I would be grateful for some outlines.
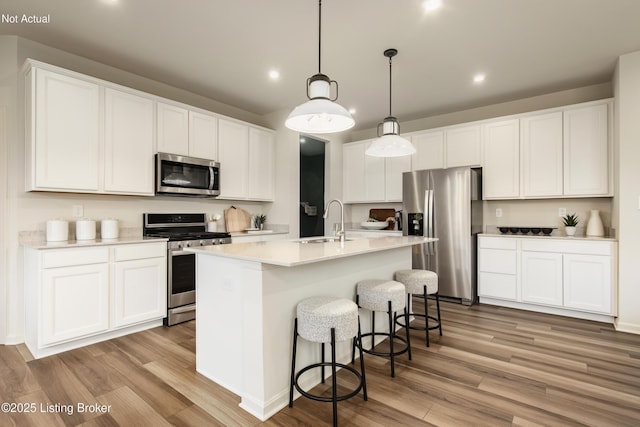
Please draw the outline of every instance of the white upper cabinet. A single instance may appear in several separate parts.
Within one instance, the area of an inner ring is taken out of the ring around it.
[[[219,133],[218,137],[220,169],[220,198],[243,198],[247,196],[248,192],[248,179],[249,135],[247,126],[233,121],[220,120],[218,126]]]
[[[157,102],[157,150],[159,152],[189,156],[189,111],[185,108],[175,105]]]
[[[105,171],[104,188],[106,192],[149,195],[154,195],[154,165],[153,161],[154,135],[153,130],[154,122],[153,101],[145,97],[109,88],[105,88]]]
[[[275,171],[275,139],[272,131],[249,126],[240,122],[220,119],[218,125],[218,150],[220,166],[220,199],[273,201],[275,193],[274,187]]]
[[[75,77],[37,68],[31,68],[26,75],[27,107],[27,173],[26,190],[98,192],[99,188],[100,146],[100,89],[98,85]]]
[[[523,197],[550,197],[563,195],[563,122],[562,111],[521,118],[522,165]]]
[[[445,168],[463,166],[481,166],[481,127],[477,124],[470,125],[458,126],[445,129]]]
[[[189,137],[188,148],[189,156],[206,159],[215,160],[218,156],[218,120],[215,116],[201,112],[189,111]]]
[[[411,170],[411,156],[405,156],[397,158],[385,158],[369,156],[365,153],[372,140],[364,140],[343,145],[343,200],[348,203],[381,202],[402,201],[402,173]]]
[[[520,138],[520,124],[518,119],[513,119],[487,123],[483,125],[483,193],[484,199],[497,199],[518,198],[520,194],[520,152],[519,148]]]
[[[249,159],[248,198],[255,200],[274,200],[275,196],[275,140],[273,132],[251,127],[249,130]]]
[[[157,152],[161,152],[180,155],[213,160],[217,159],[218,118],[214,115],[192,110],[184,106],[158,102],[157,107]]]
[[[414,134],[411,137],[411,141],[417,152],[413,154],[411,162],[412,166],[412,170],[419,170],[444,168],[444,131],[440,130]]]
[[[612,194],[609,184],[610,180],[610,163],[611,153],[609,122],[609,104],[601,104],[569,109],[564,112],[564,195],[573,196],[593,196],[597,195],[608,196]]]

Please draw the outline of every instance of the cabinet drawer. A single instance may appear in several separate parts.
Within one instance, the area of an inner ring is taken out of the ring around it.
[[[517,244],[517,239],[513,238],[490,237],[486,236],[479,236],[479,247],[484,249],[485,248],[499,249],[516,250]]]
[[[49,268],[105,263],[109,262],[109,251],[107,247],[88,247],[86,248],[78,248],[44,251],[42,255],[42,268]]]
[[[488,297],[512,300],[517,300],[517,286],[516,275],[500,274],[484,272],[480,272],[479,277],[479,282],[478,293],[480,297]]]
[[[521,250],[526,251],[549,252],[594,255],[612,255],[614,245],[610,242],[603,242],[580,240],[570,241],[572,240],[555,240],[529,239],[523,238]]]
[[[511,274],[515,275],[517,272],[517,266],[516,251],[497,249],[483,249],[480,251],[479,262],[479,271],[506,274]]]
[[[141,244],[121,245],[113,247],[114,253],[114,261],[121,261],[150,258],[163,257],[167,254],[167,246],[165,242],[160,243],[147,243]]]

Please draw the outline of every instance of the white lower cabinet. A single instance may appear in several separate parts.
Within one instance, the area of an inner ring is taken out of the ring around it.
[[[565,238],[561,239],[547,238],[507,237],[480,235],[478,241],[478,292],[481,302],[511,307],[603,321],[612,321],[617,312],[616,305],[616,277],[615,273],[616,245],[615,241],[601,241]]]
[[[166,242],[162,242],[96,246],[80,248],[43,249],[25,248],[25,309],[26,319],[25,342],[35,358],[43,357],[73,348],[159,325],[166,314],[167,289],[166,282]]]
[[[558,253],[534,252],[521,252],[521,258],[522,266],[521,277],[522,301],[546,305],[559,306],[563,306],[563,293],[562,254]]]
[[[167,296],[166,287],[157,285],[166,279],[166,260],[162,258],[145,259],[117,262],[114,265],[113,308],[113,323],[115,327],[125,326],[160,317],[165,317]]]
[[[109,298],[108,267],[107,263],[83,265],[45,269],[42,272],[42,280],[41,345],[50,345],[88,335],[106,331],[109,327]]]

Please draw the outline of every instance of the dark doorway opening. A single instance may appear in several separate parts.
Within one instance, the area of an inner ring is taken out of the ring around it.
[[[325,179],[325,150],[326,142],[304,135],[300,135],[300,207],[299,211],[300,237],[320,236],[324,235],[324,220],[322,216],[324,207]]]

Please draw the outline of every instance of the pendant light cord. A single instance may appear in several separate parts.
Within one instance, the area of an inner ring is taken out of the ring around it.
[[[392,58],[390,55],[389,60],[389,115],[391,118],[392,114]]]
[[[318,30],[319,34],[318,45],[318,74],[321,74],[321,17],[322,13],[321,12],[321,8],[322,0],[319,0],[319,19]]]

